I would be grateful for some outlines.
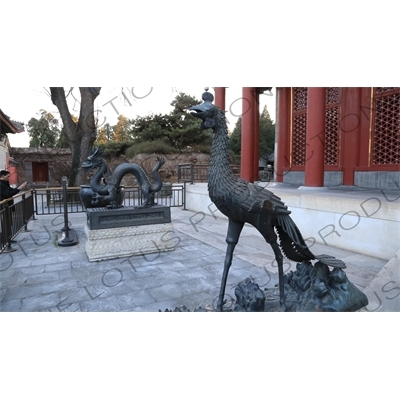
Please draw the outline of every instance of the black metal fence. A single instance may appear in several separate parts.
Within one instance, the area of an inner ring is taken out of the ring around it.
[[[23,229],[27,231],[27,225],[30,219],[34,217],[34,213],[33,190],[24,192],[15,196],[11,199],[3,200],[0,204],[0,228],[1,232],[0,237],[0,252],[9,252],[14,251],[11,246],[12,241]]]
[[[53,188],[33,189],[35,215],[60,214],[64,213],[63,187],[55,187]],[[68,213],[76,213],[85,211],[85,210],[81,202],[79,194],[80,188],[68,188],[67,193],[67,209]]]
[[[33,189],[17,195],[12,198],[0,202],[0,253],[13,251],[11,244],[12,240],[24,229],[27,230],[27,225],[30,219],[35,219],[35,215],[64,214],[64,198],[62,186],[53,188]],[[186,210],[185,199],[185,184],[172,185],[164,184],[161,190],[155,194],[155,200],[157,204],[172,207],[184,207]],[[85,209],[81,202],[79,194],[80,188],[67,188],[67,200],[66,204],[68,213],[74,213],[85,212]],[[142,205],[144,201],[140,187],[125,187],[125,193],[124,206],[138,206]]]
[[[171,207],[185,207],[185,190],[184,185],[178,185],[164,186],[159,192],[155,193],[155,202],[160,205],[163,205]],[[125,191],[124,206],[139,206],[143,204],[144,200],[140,187],[130,188],[125,187]]]
[[[178,182],[188,182],[192,184],[195,182],[207,182],[208,176],[209,164],[197,164],[188,163],[184,164],[178,164]],[[259,175],[257,180],[262,181],[266,181],[268,182],[273,180],[274,175],[273,166],[268,166],[264,167],[259,167]],[[240,165],[230,165],[233,174],[240,177]]]
[[[197,164],[188,163],[184,164],[178,164],[178,182],[188,182],[193,184],[195,182],[207,182],[208,178],[208,172],[210,165],[208,164]],[[230,165],[231,169],[234,175],[240,176],[240,165]]]
[[[61,188],[55,188],[35,189],[34,192],[35,211],[36,215],[57,214],[64,213],[64,208],[63,189]],[[185,201],[184,185],[164,185],[162,189],[155,194],[155,202],[158,204],[173,207],[185,207]],[[67,199],[67,207],[68,213],[73,213],[84,212],[85,209],[81,202],[79,194],[80,188],[68,188]],[[124,187],[125,191],[124,206],[138,206],[142,205],[144,201],[140,187]]]

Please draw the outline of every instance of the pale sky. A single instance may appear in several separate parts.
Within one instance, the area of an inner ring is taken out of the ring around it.
[[[100,94],[95,102],[95,108],[97,112],[100,126],[105,123],[116,124],[119,114],[131,118],[142,116],[152,113],[159,113],[166,114],[172,111],[170,104],[177,94],[181,91],[195,97],[200,100],[205,87],[127,87],[102,87]],[[39,110],[43,109],[50,112],[59,119],[58,109],[53,105],[49,96],[48,88],[38,87],[0,87],[0,107],[4,113],[16,122],[24,122],[26,127],[28,122],[32,117],[39,118]],[[227,87],[226,92],[226,104],[227,118],[229,123],[228,128],[232,131],[238,118],[242,112],[242,87]],[[273,96],[260,95],[260,111],[266,105],[271,117],[275,121],[276,92],[274,87],[272,90]],[[21,133],[8,135],[12,147],[28,147],[29,143],[28,131]],[[80,97],[78,88],[74,88],[72,95],[69,95],[69,101],[70,113],[79,116],[79,105]],[[210,88],[210,92],[214,94],[214,90]]]

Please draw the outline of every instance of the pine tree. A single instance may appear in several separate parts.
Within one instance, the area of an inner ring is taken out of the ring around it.
[[[242,117],[239,117],[237,121],[230,137],[230,148],[236,155],[240,155],[241,151],[241,141],[242,121]]]
[[[275,126],[271,118],[266,106],[265,105],[260,117],[260,136],[259,149],[260,157],[267,157],[274,152],[275,136]],[[240,155],[241,149],[241,139],[242,123],[242,119],[243,118],[239,117],[235,125],[234,129],[230,138],[230,145],[231,149],[236,155]]]
[[[275,138],[275,126],[272,120],[268,111],[267,106],[265,106],[260,116],[260,146],[259,151],[260,157],[266,158],[272,153],[274,152]]]

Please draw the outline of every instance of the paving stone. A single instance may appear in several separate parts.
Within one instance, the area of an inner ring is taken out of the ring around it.
[[[18,251],[8,254],[0,254],[0,311],[43,311],[60,312],[89,311],[155,312],[185,305],[189,308],[212,305],[218,297],[226,249],[227,219],[206,216],[201,220],[201,215],[173,208],[171,212],[176,247],[172,252],[94,262],[89,262],[85,252],[85,238],[84,234],[85,214],[73,216],[74,228],[79,237],[78,245],[68,248],[55,245],[56,233],[63,224],[54,225],[63,220],[52,216],[40,216],[41,220],[30,221],[31,233],[21,233]],[[235,250],[233,263],[229,273],[226,291],[227,296],[234,297],[235,286],[249,276],[261,287],[273,287],[278,283],[276,262],[270,247],[253,227],[246,226]],[[373,282],[380,283],[379,279],[373,280],[386,262],[322,245],[315,245],[312,252],[330,254],[345,260],[348,264],[348,275],[356,286],[363,288]],[[296,263],[284,260],[284,272],[296,269]],[[379,295],[393,296],[398,292],[394,290]],[[43,232],[43,225],[49,230]]]
[[[60,300],[67,304],[70,303],[70,304],[74,304],[87,301],[93,299],[91,298],[96,298],[97,295],[102,294],[102,292],[96,294],[93,290],[91,293],[92,288],[84,287],[75,287],[71,289],[62,290],[59,292]]]
[[[168,283],[176,283],[189,278],[189,275],[183,275],[181,272],[177,271],[170,271],[162,270],[160,267],[160,272],[161,273],[156,276],[154,276],[154,278],[159,284],[159,286],[161,286]]]
[[[182,292],[182,297],[184,298],[193,297],[198,298],[198,295],[204,292],[208,293],[213,290],[215,290],[215,286],[208,282],[203,278],[192,278],[190,279],[186,279],[176,282],[181,288]]]
[[[59,293],[51,293],[53,294],[31,296],[23,298],[21,306],[19,310],[25,312],[31,311],[29,312],[35,311],[35,312],[49,309],[56,306],[60,302]]]
[[[10,267],[4,270],[0,270],[0,287],[2,286],[3,282],[8,282],[13,276],[16,272],[16,269],[12,267]]]
[[[151,294],[149,290],[145,289],[144,290],[140,290],[125,294],[116,296],[118,303],[122,310],[126,310],[145,305],[156,303],[156,301]]]
[[[184,296],[182,299],[182,305],[184,305],[190,310],[194,310],[201,307],[204,308],[212,308],[214,303],[216,302],[219,294],[219,289],[214,287],[208,291],[205,291],[198,293],[194,296]]]
[[[71,262],[67,262],[63,263],[55,263],[45,264],[44,267],[44,272],[52,272],[57,271],[70,270],[71,266]]]
[[[80,302],[81,311],[86,312],[114,312],[121,311],[121,308],[119,304],[116,296],[112,296],[105,298],[98,298],[84,302]]]
[[[76,288],[76,284],[77,283],[72,280],[59,280],[49,283],[44,283],[43,286],[42,293],[44,294],[55,293],[59,293],[63,291],[64,290],[72,290]]]
[[[2,253],[0,255],[0,273],[8,269],[17,261],[18,261],[18,257],[15,257],[15,253]]]
[[[57,312],[78,312],[82,311],[80,304],[81,303],[70,303],[68,298],[61,298],[60,302],[58,303],[56,307],[52,307],[48,309],[44,310],[40,310],[42,311]]]
[[[0,303],[3,301],[7,292],[7,289],[0,289]]]
[[[103,285],[83,285],[82,289],[83,288],[85,292],[81,291],[81,292],[84,296],[83,301],[85,302],[89,300],[94,300],[100,298],[104,299],[105,298],[110,297],[114,295],[112,289],[108,288]]]
[[[6,293],[3,300],[6,301],[20,299],[28,297],[35,296],[43,294],[43,284],[34,284],[36,285],[25,286],[17,285],[19,286],[9,287],[6,289]]]
[[[160,270],[165,272],[167,273],[171,271],[178,271],[176,272],[188,271],[188,268],[183,262],[179,261],[172,261],[168,263],[159,264],[158,266]]]
[[[38,265],[32,266],[34,265],[27,266],[23,265],[25,266],[16,266],[14,267],[23,273],[26,273],[30,275],[39,274],[43,274],[45,271],[45,266],[43,265]]]
[[[0,302],[0,311],[8,312],[12,312],[21,311],[22,300],[20,299],[18,300],[12,300]]]
[[[171,311],[172,310],[176,307],[179,307],[183,305],[183,299],[170,299],[166,301],[161,301],[147,304],[141,306],[141,311],[144,312],[159,312],[159,311],[163,312],[167,309]]]
[[[181,298],[185,291],[185,290],[175,283],[170,283],[162,286],[160,286],[148,289],[150,293],[155,299],[155,300],[159,302],[171,299]]]
[[[205,267],[200,266],[196,268],[192,268],[188,271],[188,275],[187,276],[191,278],[198,278],[217,277],[219,280],[222,275],[222,268],[217,268],[213,266],[211,267],[207,266],[203,266]]]
[[[23,284],[26,285],[30,285],[40,283],[52,282],[57,281],[59,280],[59,276],[58,272],[53,272],[43,273],[45,272],[37,273],[30,273],[24,272],[25,273],[26,273],[27,281]]]

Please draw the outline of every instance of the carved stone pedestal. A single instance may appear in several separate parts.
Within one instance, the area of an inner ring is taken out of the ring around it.
[[[130,208],[111,210],[102,209],[92,210],[88,213],[88,223],[84,228],[87,239],[85,248],[89,261],[94,261],[156,253],[174,250],[174,243],[171,237],[172,225],[170,221],[170,211],[168,207],[156,207],[141,210]],[[111,224],[113,219],[120,225],[132,225],[100,229],[99,226]],[[165,214],[166,217],[163,223],[154,223],[159,222],[161,217]]]

